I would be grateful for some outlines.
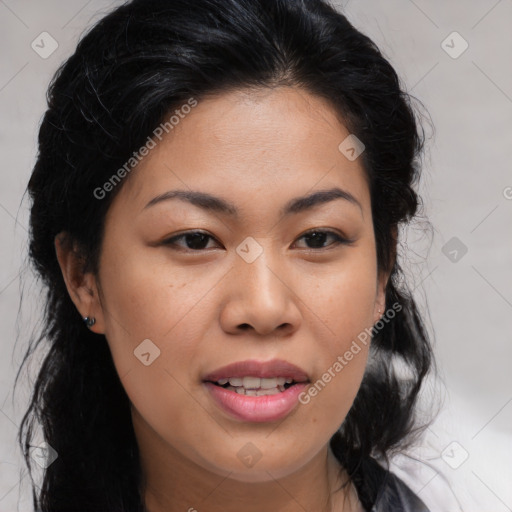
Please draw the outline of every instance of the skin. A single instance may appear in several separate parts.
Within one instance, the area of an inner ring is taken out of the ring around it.
[[[297,88],[284,87],[263,91],[234,91],[202,100],[126,177],[107,214],[98,276],[80,272],[75,252],[64,247],[61,234],[54,240],[58,258],[71,298],[82,315],[97,318],[92,330],[106,336],[120,378],[132,404],[132,416],[146,482],[145,500],[149,512],[180,511],[216,512],[278,510],[282,512],[309,511],[362,511],[352,484],[336,492],[344,472],[328,447],[329,439],[341,425],[359,389],[367,359],[366,346],[306,405],[299,404],[285,420],[261,423],[245,422],[231,417],[216,406],[201,380],[208,372],[238,360],[283,358],[305,370],[313,383],[346,352],[359,333],[373,326],[384,309],[386,274],[378,274],[369,189],[360,158],[350,162],[337,148],[349,133],[326,101]],[[204,191],[232,202],[239,211],[239,218],[203,209],[183,200],[173,199],[144,208],[152,198],[173,189]],[[339,198],[281,219],[278,212],[291,199],[337,186],[353,195],[361,206]],[[134,349],[147,338],[160,348],[160,355],[147,367],[134,356]],[[264,251],[249,264],[235,250],[250,235]],[[261,454],[260,461],[247,468],[236,455],[250,441]],[[317,243],[305,232],[322,227],[354,241],[347,245],[330,235]],[[194,229],[211,235],[201,243],[184,237],[166,245],[162,241]]]

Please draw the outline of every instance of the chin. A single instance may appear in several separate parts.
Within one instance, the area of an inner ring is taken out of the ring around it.
[[[307,461],[303,461],[302,465],[299,461],[290,461],[290,456],[283,459],[271,459],[262,455],[259,460],[248,461],[247,463],[237,457],[234,461],[232,458],[222,461],[225,463],[219,466],[220,457],[215,459],[215,463],[211,462],[209,470],[225,477],[229,475],[229,479],[241,482],[252,483],[262,483],[269,482],[292,475]]]

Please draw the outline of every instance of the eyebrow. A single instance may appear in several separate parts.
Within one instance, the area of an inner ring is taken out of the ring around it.
[[[172,190],[161,194],[150,200],[143,209],[143,211],[161,202],[176,199],[188,202],[204,210],[239,218],[239,211],[233,203],[219,197],[204,192],[185,190]],[[294,198],[287,202],[280,212],[281,217],[285,217],[291,214],[295,214],[309,210],[319,205],[328,203],[334,200],[339,199],[345,200],[359,207],[362,215],[363,210],[359,201],[350,193],[338,187],[335,187],[330,189],[322,190],[303,196]]]

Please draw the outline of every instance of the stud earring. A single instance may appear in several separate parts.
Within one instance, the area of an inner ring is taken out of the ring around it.
[[[84,317],[83,320],[88,328],[90,328],[95,324],[96,320],[94,317]]]

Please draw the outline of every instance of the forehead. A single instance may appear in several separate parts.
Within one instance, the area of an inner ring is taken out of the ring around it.
[[[330,103],[301,89],[286,87],[271,89],[227,92],[202,99],[186,114],[182,114],[170,133],[165,135],[138,165],[123,185],[126,189],[121,195],[133,205],[140,209],[155,195],[171,188],[191,189],[215,192],[223,191],[238,198],[241,204],[266,197],[278,198],[292,188],[299,194],[303,194],[318,184],[322,186],[342,186],[364,201],[367,194],[366,177],[360,160],[350,161],[337,148],[349,133]]]

